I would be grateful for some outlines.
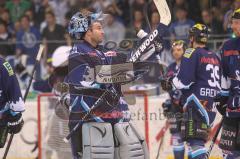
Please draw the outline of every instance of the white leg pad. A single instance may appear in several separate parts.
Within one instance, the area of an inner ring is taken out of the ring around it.
[[[110,123],[103,123],[92,122],[88,123],[84,123],[82,127],[82,135],[83,155],[83,159],[114,159],[114,143],[113,136],[112,127]]]
[[[122,123],[118,123],[114,125],[114,132],[116,141],[115,154],[115,159],[148,159],[147,156],[145,156],[141,140],[132,128],[128,122],[124,122]]]

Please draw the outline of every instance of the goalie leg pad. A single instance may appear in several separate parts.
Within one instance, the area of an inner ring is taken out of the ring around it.
[[[140,136],[131,124],[127,122],[122,122],[124,123],[118,123],[114,125],[114,131],[116,144],[115,153],[115,159],[149,159],[149,156],[146,144],[143,138],[143,137]]]
[[[97,159],[95,158],[102,159],[114,159],[114,142],[113,138],[112,125],[109,123],[104,123],[91,122],[87,123],[84,123],[82,127],[83,155],[83,159]]]

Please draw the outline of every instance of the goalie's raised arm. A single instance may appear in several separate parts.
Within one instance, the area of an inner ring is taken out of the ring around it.
[[[171,21],[171,14],[167,3],[166,0],[154,0],[154,4],[156,5],[158,12],[160,16],[160,21],[156,29],[154,30],[150,33],[149,34],[142,29],[138,31],[137,36],[137,37],[141,39],[141,43],[136,50],[133,51],[130,56],[129,61],[134,62],[138,60],[143,61],[147,59],[156,52],[158,52],[158,53],[162,51],[164,47],[163,44],[163,38],[168,35],[167,34],[168,27],[167,27]],[[145,15],[145,18],[147,18],[147,22],[149,23],[148,19],[149,18]],[[145,14],[146,14],[147,11],[145,9]],[[150,28],[149,29],[152,27],[150,26],[149,25]]]

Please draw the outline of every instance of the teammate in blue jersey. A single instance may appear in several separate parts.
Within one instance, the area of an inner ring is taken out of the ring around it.
[[[216,102],[218,102],[217,107],[218,111],[224,116],[222,127],[221,141],[220,139],[219,147],[223,150],[224,157],[227,159],[231,159],[240,158],[240,9],[235,10],[232,16],[232,20],[231,27],[236,37],[225,42],[221,50],[222,75],[221,87],[222,87],[221,91],[216,98]]]
[[[220,90],[220,61],[215,53],[207,49],[206,46],[207,41],[209,32],[207,26],[200,24],[196,24],[190,29],[189,34],[190,47],[185,52],[181,61],[180,68],[178,74],[173,78],[172,82],[174,86],[182,91],[182,95],[181,100],[183,107],[184,114],[181,123],[181,135],[184,140],[187,141],[189,148],[189,152],[188,156],[192,159],[201,159],[205,156],[206,152],[205,143],[207,141],[208,137],[209,130],[212,125],[216,115],[216,112],[214,108],[214,98]]]
[[[5,144],[7,136],[7,133],[15,133],[13,134],[19,133],[22,127],[24,122],[23,123],[22,113],[25,109],[25,106],[22,97],[20,88],[15,74],[14,71],[9,63],[2,58],[0,58],[0,148],[2,148]]]
[[[69,56],[69,72],[66,81],[70,87],[70,103],[69,107],[70,113],[69,126],[71,131],[79,121],[83,121],[81,128],[76,130],[71,139],[71,144],[73,156],[74,159],[79,159],[106,158],[110,159],[117,158],[126,158],[130,159],[136,156],[143,159],[149,158],[148,152],[144,138],[141,137],[133,126],[129,122],[129,112],[127,103],[122,99],[121,85],[116,83],[104,84],[100,84],[91,79],[92,69],[93,68],[98,65],[112,65],[125,63],[129,57],[125,54],[118,53],[117,51],[104,49],[100,44],[103,40],[104,34],[101,22],[102,22],[102,15],[98,13],[84,12],[77,12],[71,19],[69,26],[69,32],[77,41],[74,45]],[[100,91],[112,90],[106,96],[102,97],[99,93]],[[89,110],[92,110],[90,117],[84,119],[84,117]],[[105,99],[96,108],[95,105],[99,99]],[[145,48],[140,50],[139,52],[144,51],[147,47],[145,43]],[[82,91],[86,92],[81,95],[77,93]],[[164,32],[162,28],[159,32]]]
[[[160,84],[162,84],[162,88],[167,91],[168,91],[170,98],[165,101],[162,106],[163,106],[164,114],[167,118],[169,124],[170,130],[171,135],[172,133],[172,139],[173,151],[175,159],[184,159],[184,154],[185,150],[184,143],[182,139],[180,133],[181,131],[180,126],[181,128],[182,106],[180,105],[181,95],[181,91],[173,88],[173,89],[165,87],[166,86],[164,82]],[[177,40],[173,42],[172,47],[172,51],[173,57],[175,60],[175,62],[169,65],[166,72],[166,78],[170,78],[176,75],[178,72],[182,56],[186,49],[186,45],[184,41],[180,40]]]

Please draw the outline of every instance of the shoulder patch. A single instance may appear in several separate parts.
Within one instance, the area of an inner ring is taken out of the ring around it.
[[[9,76],[15,75],[14,74],[14,72],[10,64],[9,64],[7,61],[3,63],[3,65],[6,69],[8,72]]]
[[[183,56],[187,58],[190,58],[192,54],[195,50],[194,48],[190,48],[186,49],[186,50]]]

